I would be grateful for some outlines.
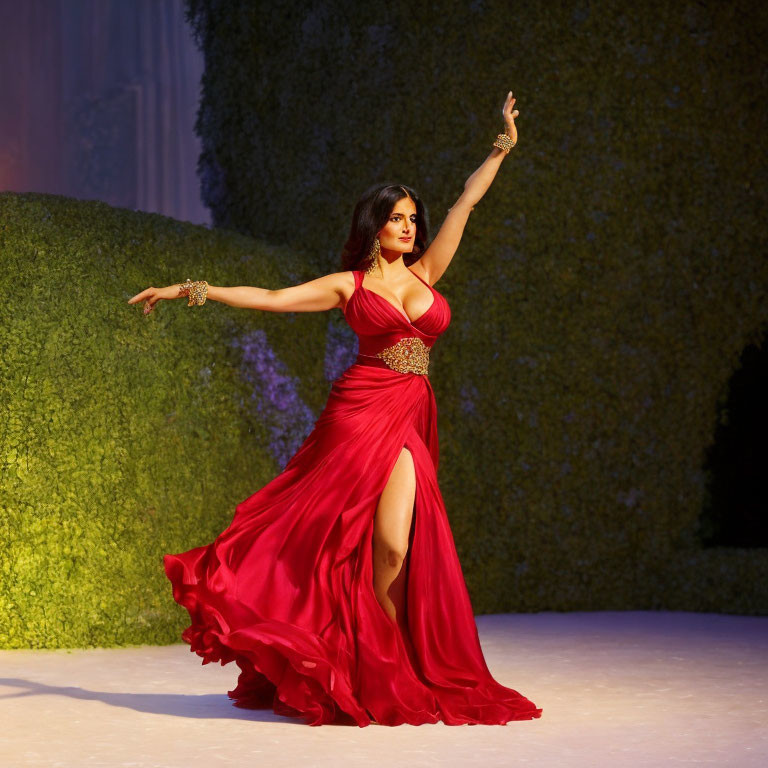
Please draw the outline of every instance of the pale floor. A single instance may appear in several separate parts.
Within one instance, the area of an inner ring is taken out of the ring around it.
[[[530,697],[543,711],[542,719],[497,726],[311,726],[267,712],[234,708],[225,692],[236,685],[237,665],[203,664],[187,645],[79,650],[0,650],[0,767],[130,766],[134,768],[185,766],[256,766],[304,768],[319,766],[527,766],[568,768],[586,766],[768,766],[768,617],[658,612],[600,612],[478,616],[477,623],[488,664],[496,679]]]

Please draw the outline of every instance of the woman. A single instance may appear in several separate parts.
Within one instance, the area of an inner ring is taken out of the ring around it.
[[[472,176],[428,249],[425,210],[415,191],[404,185],[381,185],[371,189],[358,201],[342,259],[344,271],[276,291],[253,287],[216,287],[200,281],[143,290],[128,303],[144,301],[146,314],[161,300],[187,296],[189,305],[202,304],[208,298],[233,306],[270,311],[319,311],[339,308],[359,338],[358,359],[333,383],[326,406],[308,437],[277,477],[238,505],[230,526],[210,544],[163,558],[175,600],[188,610],[192,623],[181,636],[206,663],[236,661],[241,670],[236,688],[228,692],[236,707],[271,708],[279,714],[305,717],[311,725],[342,722],[360,725],[501,723],[539,717],[542,711],[524,696],[495,682],[485,663],[468,594],[437,481],[438,445],[434,394],[427,375],[430,348],[451,322],[448,303],[433,287],[447,269],[473,206],[481,199],[517,138],[513,94],[509,92],[502,111],[506,125],[484,163]]]

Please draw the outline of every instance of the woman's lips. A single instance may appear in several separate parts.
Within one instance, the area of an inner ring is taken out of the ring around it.
[[[400,240],[405,241],[410,241],[411,238],[409,237],[405,238],[401,237]]]

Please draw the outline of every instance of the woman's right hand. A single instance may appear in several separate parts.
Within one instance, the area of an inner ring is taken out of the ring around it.
[[[506,100],[502,109],[502,114],[505,124],[505,132],[512,140],[515,145],[518,137],[514,119],[519,116],[519,111],[514,108],[516,100],[513,96],[513,92],[509,90]]]
[[[145,301],[144,311],[144,315],[149,314],[152,310],[157,302],[162,299],[169,300],[179,298],[179,283],[173,285],[161,288],[150,287],[132,297],[128,302],[130,304],[135,304],[141,301]]]

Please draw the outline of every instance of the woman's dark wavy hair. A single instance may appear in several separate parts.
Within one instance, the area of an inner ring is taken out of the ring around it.
[[[404,263],[409,266],[418,260],[426,248],[429,224],[427,211],[415,190],[405,184],[385,183],[372,186],[361,196],[355,207],[349,236],[343,247],[341,258],[342,270],[354,270],[367,268],[369,254],[372,249],[376,235],[385,226],[396,203],[407,196],[412,199],[416,207],[416,228],[413,251],[403,254]]]

